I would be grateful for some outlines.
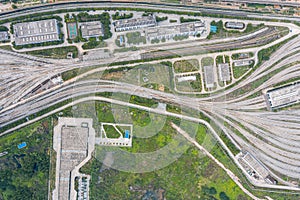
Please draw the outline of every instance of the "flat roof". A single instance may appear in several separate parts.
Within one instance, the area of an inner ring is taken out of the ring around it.
[[[205,23],[201,21],[199,22],[194,22],[184,23],[176,25],[159,26],[159,27],[148,28],[146,31],[146,34],[148,38],[153,38],[165,36],[166,37],[178,35],[183,34],[190,34],[188,33],[196,34],[201,31],[206,30]]]
[[[154,16],[150,15],[151,16],[143,16],[139,18],[125,19],[119,20],[115,22],[114,23],[116,31],[120,31],[129,30],[135,28],[135,29],[141,27],[155,26],[156,24],[156,19]]]
[[[8,32],[6,31],[1,31],[0,34],[0,41],[5,41],[9,39],[8,36]]]
[[[15,44],[17,45],[21,45],[39,43],[50,41],[54,41],[59,40],[59,29],[57,25],[57,20],[55,19],[49,19],[47,20],[36,21],[30,22],[18,23],[13,25],[15,40]]]
[[[270,106],[272,108],[277,108],[282,107],[299,102],[300,98],[300,82],[296,83],[281,87],[270,90],[266,93],[267,97],[267,102]]]
[[[83,39],[84,38],[93,37],[97,37],[102,36],[104,35],[103,30],[103,26],[101,22],[99,21],[90,21],[92,22],[88,22],[80,23],[80,27]]]
[[[196,81],[196,76],[195,75],[191,75],[189,76],[185,76],[177,77],[178,82],[192,81]]]
[[[230,68],[228,63],[223,63],[225,64],[218,64],[218,68],[220,81],[229,81],[231,79],[230,72]]]
[[[214,86],[215,81],[214,72],[214,66],[210,65],[212,66],[204,66],[203,69],[204,67],[204,71],[205,83],[207,88],[213,88]]]
[[[251,60],[236,60],[238,61],[234,61],[234,66],[238,67],[241,66],[247,66],[251,65],[253,61]]]
[[[81,166],[89,160],[91,156],[91,153],[94,149],[94,145],[95,131],[92,127],[92,119],[82,118],[58,118],[58,125],[54,127],[53,142],[53,147],[56,152],[56,177],[55,188],[53,192],[53,199],[58,200],[56,199],[65,200],[72,199],[76,196],[75,185],[75,176],[80,176],[79,170],[79,166]]]
[[[245,26],[246,25],[242,22],[235,22],[229,21],[231,22],[226,22],[225,25],[227,28],[239,29],[243,29]]]

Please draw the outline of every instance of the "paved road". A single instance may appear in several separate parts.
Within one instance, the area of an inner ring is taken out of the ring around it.
[[[244,3],[249,3],[258,4],[275,5],[289,6],[293,7],[300,7],[300,2],[294,1],[284,1],[276,0],[278,1],[274,0],[220,0],[223,2],[227,2]]]

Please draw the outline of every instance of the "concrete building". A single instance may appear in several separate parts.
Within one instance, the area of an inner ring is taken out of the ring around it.
[[[228,63],[223,63],[225,64],[218,64],[218,68],[219,76],[220,81],[230,81],[231,78],[230,73],[230,68]]]
[[[192,75],[194,76],[186,76],[178,77],[177,79],[179,83],[181,82],[192,81],[196,81],[196,76]]]
[[[49,19],[47,20],[38,21],[30,22],[18,23],[14,25],[13,26],[15,40],[15,44],[18,45],[22,45],[39,43],[51,41],[55,41],[60,40],[59,37],[59,32],[60,34],[59,28],[57,24],[57,20],[55,19]]]
[[[85,118],[58,118],[58,125],[54,127],[53,142],[53,147],[56,152],[56,171],[55,188],[53,191],[52,200],[65,200],[76,199],[77,195],[78,196],[86,197],[82,199],[88,199],[88,186],[89,175],[79,174],[79,169],[91,159],[94,150],[95,140],[95,131],[92,126],[93,126],[93,120]],[[75,189],[75,178],[78,177],[83,177],[81,176],[87,177],[85,183],[78,185],[83,189],[78,191],[83,195],[78,195]]]
[[[234,62],[234,66],[239,67],[244,66],[248,66],[252,64],[253,62],[253,60],[239,60]]]
[[[0,41],[5,41],[9,40],[9,36],[7,31],[1,31],[0,34]]]
[[[207,88],[213,88],[215,85],[214,69],[214,66],[204,66],[203,69],[204,67],[204,72],[205,84]]]
[[[286,106],[297,103],[300,101],[300,82],[293,84],[278,88],[277,88],[270,90],[266,93],[267,101],[268,104],[271,109],[278,108]]]
[[[157,39],[161,39],[163,38],[170,39],[176,36],[196,36],[197,34],[201,34],[201,35],[206,31],[206,27],[204,22],[201,21],[199,22],[185,23],[176,25],[160,26],[161,27],[148,28],[146,31],[146,36],[148,40]]]
[[[93,22],[88,22],[80,23],[80,28],[82,35],[82,37],[87,39],[92,37],[96,37],[103,36],[104,34],[103,30],[103,26],[101,22],[99,21],[91,21]]]
[[[151,16],[144,16],[139,18],[127,19],[117,20],[119,21],[114,22],[115,30],[115,31],[119,32],[121,31],[125,31],[134,30],[147,27],[155,26],[157,25],[156,21],[155,16],[149,15]]]
[[[244,29],[245,25],[244,23],[240,22],[226,22],[225,25],[226,28],[231,29],[241,29],[239,30]]]

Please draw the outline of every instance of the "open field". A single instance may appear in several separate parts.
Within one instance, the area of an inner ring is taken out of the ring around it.
[[[233,66],[233,74],[234,78],[238,79],[239,78],[249,71],[250,68],[251,70],[251,67],[249,66],[238,66],[240,67],[236,66]]]
[[[184,60],[176,61],[173,65],[175,73],[180,73],[189,72],[198,71],[199,69],[199,61],[195,59],[191,59],[193,60]]]
[[[150,193],[154,195],[159,194],[168,199],[172,199],[180,197],[184,199],[199,199],[210,198],[223,199],[219,196],[226,196],[230,199],[251,200],[245,195],[244,195],[231,179],[227,176],[225,172],[218,168],[215,163],[200,153],[196,148],[186,146],[187,150],[176,161],[164,168],[152,172],[144,173],[131,173],[118,171],[103,165],[97,158],[94,158],[80,170],[84,173],[92,173],[91,193],[90,194],[92,199],[101,199],[105,198],[114,199],[140,199]],[[125,151],[134,152],[141,152],[145,153],[155,151],[167,145],[172,142],[173,138],[177,133],[170,127],[169,122],[177,119],[168,118],[165,125],[161,131],[153,137],[145,139],[134,138],[133,143],[133,147],[129,149],[124,148]],[[207,133],[205,127],[190,123],[184,123],[184,127],[191,126],[197,129],[197,139],[206,138]]]
[[[201,92],[202,90],[202,86],[201,75],[198,73],[194,74],[189,76],[191,77],[195,77],[195,80],[184,81],[180,82],[178,80],[179,77],[177,75],[175,78],[176,89],[179,91],[184,92]],[[185,77],[181,77],[179,78],[183,78]]]
[[[67,47],[62,47],[46,49],[42,50],[30,51],[26,52],[26,54],[33,55],[40,57],[52,58],[57,59],[66,59],[69,52],[72,52],[73,54],[73,58],[77,58],[78,56],[78,51],[77,47],[73,46],[69,46]]]
[[[139,44],[141,43],[146,44],[146,38],[145,36],[141,36],[141,33],[139,32],[128,32],[130,33],[126,33],[127,43],[130,44]]]

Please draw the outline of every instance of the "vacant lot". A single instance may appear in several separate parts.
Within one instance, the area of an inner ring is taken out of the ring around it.
[[[51,58],[58,59],[66,59],[69,52],[72,52],[73,54],[73,58],[77,58],[78,56],[78,51],[77,47],[73,46],[70,46],[66,47],[61,47],[48,49],[32,51],[26,52],[26,54],[35,55],[35,56]]]
[[[211,57],[204,57],[203,59],[202,57],[201,64],[202,68],[204,66],[213,66],[214,64],[214,59]]]
[[[180,73],[189,72],[198,71],[199,69],[199,61],[195,59],[190,59],[192,60],[180,60],[175,62],[173,66],[174,68],[175,73]]]
[[[195,148],[191,146],[186,146],[188,142],[182,138],[179,149],[185,146],[186,150],[178,159],[169,165],[161,169],[145,173],[133,173],[118,171],[114,169],[110,168],[103,171],[100,170],[103,166],[99,159],[94,158],[86,165],[81,169],[83,173],[87,173],[92,175],[90,188],[91,199],[146,199],[147,195],[159,193],[158,190],[163,191],[163,197],[167,199],[221,199],[220,196],[226,196],[230,199],[249,200],[250,198],[246,196],[232,180],[228,177],[226,173],[207,157],[205,156]],[[167,118],[165,125],[156,135],[150,138],[134,138],[133,142],[133,146],[130,150],[125,148],[121,150],[133,152],[145,153],[154,152],[165,147],[166,145],[171,144],[178,133],[170,127],[169,122],[172,121],[176,122],[177,119]],[[187,122],[183,122],[186,130],[194,129],[198,141],[202,143],[207,134],[210,134],[204,126]],[[213,148],[212,153],[223,157],[227,160],[227,156],[218,148]],[[210,143],[208,140],[204,143]],[[135,163],[139,165],[144,163]],[[208,139],[213,141],[213,138]]]
[[[238,79],[239,78],[245,74],[251,67],[249,66],[242,66],[236,67],[238,66],[233,66],[233,74],[234,78]]]
[[[141,33],[139,32],[128,32],[130,33],[126,33],[127,43],[130,44],[139,44],[141,43],[146,44],[146,38],[145,36],[141,36]]]
[[[196,80],[192,80],[180,82],[178,82],[178,78],[176,78],[176,87],[178,91],[185,92],[201,92],[202,88],[202,86],[201,77],[199,73],[191,75],[196,77]]]

